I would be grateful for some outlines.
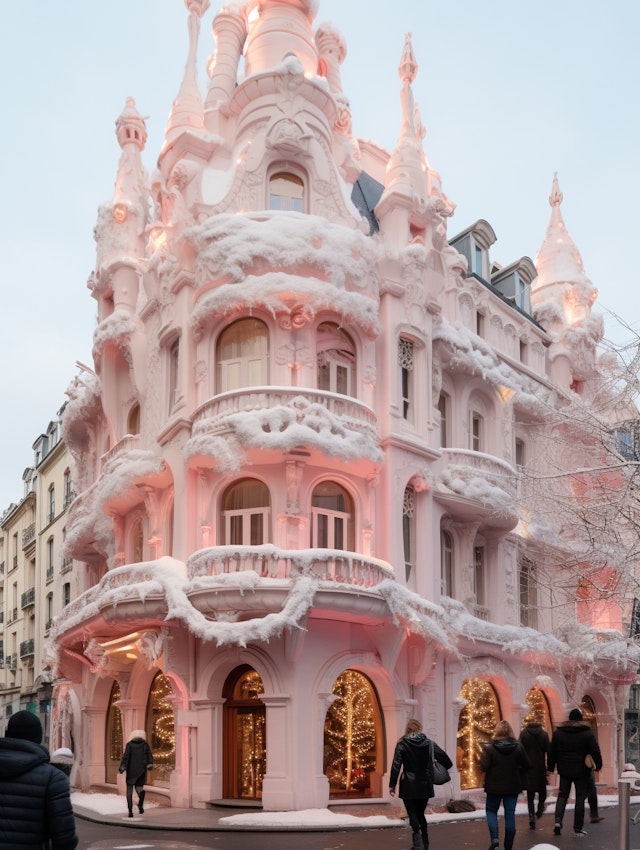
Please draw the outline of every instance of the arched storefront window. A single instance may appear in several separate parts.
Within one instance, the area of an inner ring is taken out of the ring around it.
[[[247,665],[243,665],[232,672],[226,681],[223,690],[223,695],[226,699],[223,712],[224,738],[223,761],[223,793],[225,798],[255,800],[261,799],[263,778],[266,771],[266,707],[260,698],[264,691],[262,679],[256,671]]]
[[[479,787],[481,783],[481,776],[479,761],[483,745],[490,740],[496,725],[501,718],[498,697],[492,685],[488,682],[476,677],[472,677],[464,680],[459,696],[467,702],[461,712],[458,724],[456,758],[462,790]]]
[[[377,695],[373,685],[365,675],[355,670],[347,670],[336,679],[332,692],[336,697],[327,712],[324,731],[324,771],[330,783],[330,798],[335,799],[355,797],[382,796],[381,782],[384,771],[384,736],[381,711]]]
[[[148,784],[168,788],[169,784],[170,773],[175,769],[176,745],[174,705],[170,698],[173,692],[170,681],[164,673],[157,673],[153,680],[148,699],[146,715],[146,727],[150,746],[152,750],[154,767],[148,774]]]
[[[122,717],[121,711],[117,703],[121,697],[120,683],[114,682],[111,690],[107,712],[105,750],[105,782],[116,784],[118,770],[124,749]]]
[[[549,704],[544,692],[534,685],[527,693],[525,698],[530,710],[523,719],[522,727],[531,722],[541,723],[540,724],[550,737],[552,732]]]

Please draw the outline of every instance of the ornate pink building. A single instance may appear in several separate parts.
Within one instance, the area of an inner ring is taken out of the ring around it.
[[[258,800],[271,811],[324,807],[332,800],[384,798],[392,748],[408,717],[416,714],[457,761],[456,783],[464,789],[477,785],[477,748],[500,716],[518,725],[531,712],[549,725],[562,720],[571,706],[581,703],[597,723],[608,780],[615,778],[622,744],[617,725],[637,663],[619,634],[626,611],[581,593],[580,573],[593,559],[580,528],[560,527],[561,505],[585,499],[591,480],[576,494],[566,475],[595,444],[584,423],[575,424],[587,449],[566,448],[564,408],[585,406],[602,384],[597,351],[602,323],[590,313],[595,294],[561,219],[559,188],[554,184],[551,224],[535,264],[525,257],[502,269],[489,259],[494,230],[482,220],[451,238],[447,224],[454,210],[423,150],[424,129],[411,90],[418,68],[408,36],[399,64],[401,123],[393,152],[356,138],[339,71],[347,51],[342,35],[331,26],[316,27],[314,0],[256,0],[224,7],[214,16],[208,90],[203,98],[196,82],[196,45],[208,0],[187,2],[189,49],[184,77],[171,111],[155,174],[144,171],[145,121],[130,98],[115,125],[122,152],[112,201],[99,208],[96,266],[89,285],[99,310],[94,342],[95,375],[84,371],[73,383],[63,419],[64,438],[74,458],[76,498],[67,521],[66,552],[82,565],[84,592],[65,609],[52,628],[51,661],[58,676],[54,718],[60,743],[73,738],[79,755],[75,780],[84,788],[114,781],[123,742],[132,729],[146,728],[155,753],[154,787],[176,805],[203,806],[215,799]],[[576,570],[565,568],[577,551]]]

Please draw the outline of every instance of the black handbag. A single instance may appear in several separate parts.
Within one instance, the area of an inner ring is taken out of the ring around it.
[[[429,741],[429,748],[430,768],[432,781],[434,785],[442,785],[452,780],[448,771],[448,770],[435,759],[433,741]]]

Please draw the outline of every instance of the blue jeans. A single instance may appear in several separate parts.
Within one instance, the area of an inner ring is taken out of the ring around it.
[[[486,818],[490,834],[491,842],[497,847],[499,843],[498,814],[498,810],[502,801],[504,809],[505,829],[504,846],[505,850],[512,850],[516,829],[515,812],[518,794],[504,795],[487,793],[486,798]]]

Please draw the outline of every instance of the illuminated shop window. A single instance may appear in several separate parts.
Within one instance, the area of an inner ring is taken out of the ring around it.
[[[121,698],[121,692],[119,682],[114,682],[111,691],[107,710],[105,768],[105,782],[116,784],[118,770],[124,750],[124,741],[121,711],[117,703]]]
[[[484,744],[491,739],[496,725],[501,718],[497,694],[491,684],[476,677],[472,677],[464,680],[460,693],[460,699],[467,700],[460,714],[457,734],[456,765],[460,774],[461,790],[480,787],[481,783],[481,774],[479,766],[480,757]]]
[[[247,665],[238,668],[228,677],[223,689],[223,694],[226,698],[223,711],[224,723],[224,796],[231,799],[259,800],[262,796],[263,777],[266,771],[266,707],[260,698],[264,692],[263,682],[259,674]]]
[[[544,692],[535,686],[527,692],[525,699],[529,707],[529,711],[523,719],[523,727],[527,724],[533,722],[540,723],[550,736],[552,732],[549,704]]]
[[[164,673],[157,673],[153,680],[148,699],[146,717],[146,728],[148,732],[148,740],[152,751],[154,767],[148,774],[148,783],[161,787],[169,787],[170,774],[175,768],[176,746],[174,706],[170,698],[172,694],[172,689],[170,681]]]
[[[376,692],[370,680],[363,674],[354,670],[346,670],[335,682],[332,692],[336,697],[326,714],[324,734],[324,771],[330,783],[330,797],[334,799],[351,797],[380,796],[382,776],[384,772],[382,717]]]

